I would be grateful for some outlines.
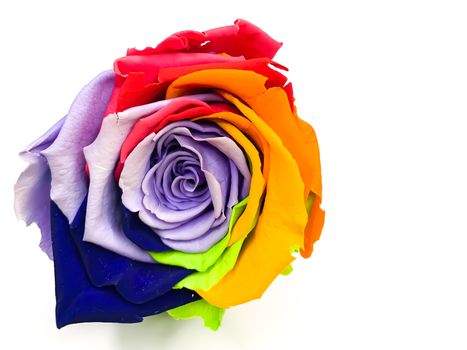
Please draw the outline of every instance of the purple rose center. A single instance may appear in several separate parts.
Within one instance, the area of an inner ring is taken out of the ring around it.
[[[248,194],[251,177],[243,152],[233,140],[220,128],[213,123],[181,121],[173,123],[154,134],[150,135],[138,145],[128,158],[122,173],[120,184],[123,192],[122,201],[131,210],[139,213],[140,219],[158,235],[166,245],[176,250],[193,253],[205,251],[224,237],[227,232],[233,206]],[[126,171],[127,167],[134,168],[138,161],[140,170],[136,175],[134,171]]]

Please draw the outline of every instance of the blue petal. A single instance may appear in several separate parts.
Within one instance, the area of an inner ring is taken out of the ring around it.
[[[71,234],[78,249],[87,272],[93,284],[98,287],[114,285],[119,293],[126,299],[133,303],[143,303],[155,298],[168,291],[179,281],[194,272],[193,271],[178,267],[164,265],[143,263],[126,258],[106,249],[94,244],[83,241],[84,227],[86,206],[84,201],[71,225]]]
[[[196,293],[188,289],[172,290],[166,286],[173,284],[193,271],[180,269],[176,270],[169,266],[139,263],[117,255],[102,248],[81,240],[83,233],[85,205],[85,199],[73,223],[70,227],[66,218],[54,202],[51,202],[51,220],[56,286],[56,321],[59,328],[72,323],[89,322],[111,322],[132,323],[142,321],[143,317],[160,313],[199,299]]]
[[[159,236],[150,228],[146,225],[139,219],[138,214],[134,213],[123,207],[123,230],[126,236],[137,245],[143,249],[149,251],[153,251],[160,252],[173,250],[171,248],[166,246],[161,240]]]

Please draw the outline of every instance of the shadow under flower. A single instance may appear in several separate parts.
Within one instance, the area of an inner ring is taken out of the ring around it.
[[[128,349],[137,349],[141,350],[148,349],[165,349],[173,347],[175,341],[180,334],[184,333],[191,322],[182,322],[173,320],[169,315],[164,313],[145,318],[143,322],[132,324],[115,324],[114,329],[116,334],[114,338],[114,348],[119,350]]]

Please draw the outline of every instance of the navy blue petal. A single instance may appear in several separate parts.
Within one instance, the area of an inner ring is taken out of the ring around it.
[[[193,270],[189,270],[179,267],[157,264],[151,264],[135,261],[122,256],[92,243],[83,241],[84,228],[86,205],[86,200],[84,200],[71,226],[71,233],[85,268],[91,281],[96,287],[109,286],[114,286],[117,290],[124,298],[133,303],[144,303],[168,291],[178,282],[193,272]]]
[[[137,245],[143,249],[147,251],[153,251],[160,252],[173,250],[169,247],[168,247],[163,243],[158,235],[154,233],[154,231],[146,225],[139,219],[138,214],[130,211],[127,208],[123,207],[123,230],[126,236]]]
[[[56,287],[56,321],[59,328],[71,323],[88,322],[111,322],[132,323],[142,321],[143,317],[160,313],[199,299],[196,293],[188,289],[174,290],[170,289],[161,295],[161,291],[167,287],[160,288],[155,285],[169,277],[157,276],[156,270],[150,270],[156,266],[160,267],[163,265],[153,265],[135,262],[117,255],[104,249],[82,241],[77,242],[82,232],[85,206],[84,202],[73,224],[71,231],[66,218],[54,202],[51,202],[51,221]],[[145,288],[151,289],[151,294],[156,296],[143,303],[134,303],[121,296],[126,295],[138,300],[142,294],[146,300]],[[91,274],[97,274],[93,277],[101,283],[102,287],[95,286],[90,279]],[[86,258],[87,268],[83,262],[82,257]],[[89,266],[95,262],[96,266]],[[101,270],[107,271],[102,274]]]

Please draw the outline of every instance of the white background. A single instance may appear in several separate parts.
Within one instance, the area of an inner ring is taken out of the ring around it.
[[[467,10],[464,1],[285,1],[75,1],[40,1],[2,1],[0,7],[0,45],[1,179],[0,348],[5,349],[271,349],[467,349],[467,73]],[[19,151],[65,114],[75,95],[96,73],[112,67],[113,59],[125,54],[126,47],[154,45],[171,33],[184,29],[203,30],[232,23],[237,17],[248,19],[285,43],[276,59],[290,68],[300,115],[314,125],[319,138],[323,166],[324,206],[327,211],[326,227],[311,259],[296,261],[292,275],[278,278],[261,300],[229,310],[217,334],[203,327],[200,320],[174,321],[163,314],[136,325],[82,324],[55,330],[53,265],[37,247],[40,235],[36,227],[25,228],[13,215],[13,184],[25,164],[16,157]]]

